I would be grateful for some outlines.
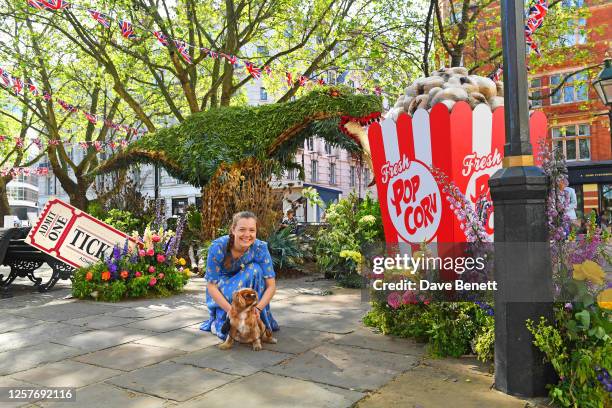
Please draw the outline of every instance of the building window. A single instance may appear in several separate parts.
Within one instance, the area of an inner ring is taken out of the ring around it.
[[[312,137],[310,137],[306,139],[307,150],[308,149],[310,151],[314,151],[314,138]]]
[[[334,163],[330,163],[330,168],[329,181],[331,185],[335,185],[336,183],[336,164]]]
[[[185,210],[188,205],[188,198],[184,197],[186,198],[173,198],[172,201],[172,215],[183,215],[185,212]]]
[[[46,191],[47,195],[54,195],[55,193],[55,178],[53,177],[47,177],[46,180],[47,187]]]
[[[364,168],[364,172],[363,183],[366,188],[367,187],[371,181],[369,171],[370,170],[366,168],[365,170]]]
[[[268,95],[265,87],[260,87],[260,100],[263,101],[267,101],[268,99]]]
[[[530,97],[534,99],[530,99],[531,107],[532,108],[542,107],[542,99],[538,99],[542,97],[542,92],[541,88],[542,86],[542,82],[541,78],[535,78],[530,81]]]
[[[355,187],[356,183],[356,170],[355,166],[350,166],[350,173],[349,186],[351,187]]]
[[[591,156],[590,151],[590,126],[587,124],[574,124],[561,127],[555,127],[551,129],[553,148],[560,150],[568,161],[583,160],[590,160]]]
[[[327,84],[330,85],[336,85],[337,83],[337,74],[335,71],[331,71],[331,70],[327,72]]]
[[[565,7],[574,7],[579,8],[583,6],[584,2],[584,0],[562,0],[562,6]]]
[[[588,90],[587,85],[588,78],[586,73],[582,72],[571,76],[566,80],[561,89],[552,95],[551,96],[551,105],[584,101],[588,100]],[[550,91],[552,92],[561,82],[563,75],[561,74],[557,74],[550,77]]]
[[[318,163],[316,160],[312,160],[311,163],[311,181],[315,182],[318,181]]]
[[[292,168],[287,170],[287,176],[288,180],[295,180],[296,178],[296,169]]]
[[[328,143],[326,141],[325,146],[325,153],[328,155],[332,155],[332,146]]]

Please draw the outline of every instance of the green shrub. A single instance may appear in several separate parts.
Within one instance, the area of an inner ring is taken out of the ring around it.
[[[275,271],[281,274],[287,270],[296,268],[300,263],[303,254],[301,250],[297,236],[291,232],[291,228],[283,228],[273,233],[267,238],[268,248],[273,260]]]
[[[330,205],[326,212],[326,219],[329,225],[317,234],[314,251],[318,268],[329,278],[335,278],[341,284],[352,286],[361,287],[362,283],[358,274],[361,262],[363,258],[362,254],[366,246],[371,243],[383,241],[384,237],[380,208],[377,202],[369,195],[362,201],[354,194],[350,194],[347,198],[341,199],[338,203]]]

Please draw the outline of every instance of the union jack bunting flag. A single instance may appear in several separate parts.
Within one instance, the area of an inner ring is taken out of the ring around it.
[[[208,54],[211,58],[216,59],[218,58],[218,53],[213,51],[214,50],[209,50]]]
[[[56,139],[52,139],[48,141],[48,144],[54,146],[56,146],[60,144],[60,141]]]
[[[94,147],[97,152],[103,151],[102,150],[102,143],[99,141],[94,141],[93,144]]]
[[[153,35],[157,38],[158,42],[164,46],[167,46],[168,44],[166,36],[160,31],[154,31]]]
[[[42,1],[34,0],[28,0],[28,5],[39,10],[41,10],[46,7],[44,3]]]
[[[288,86],[291,87],[293,86],[293,81],[292,74],[290,72],[286,72],[286,81]]]
[[[36,85],[32,83],[29,83],[28,86],[28,88],[31,94],[35,96],[37,96],[39,95],[39,91]]]
[[[374,90],[375,95],[380,96],[382,95],[382,88],[380,86],[376,86]]]
[[[309,78],[303,75],[299,77],[299,86],[303,86],[308,82]]]
[[[8,88],[11,84],[11,78],[10,74],[6,71],[5,71],[0,68],[0,85],[1,85],[6,88]]]
[[[46,102],[47,101],[51,100],[52,97],[51,96],[47,91],[43,91],[43,98]]]
[[[79,142],[79,146],[84,150],[87,150],[88,148],[88,143],[83,141],[81,142]]]
[[[13,77],[13,88],[16,94],[20,94],[22,91],[24,87],[24,85],[23,81],[19,78],[17,78]]]
[[[106,28],[110,28],[111,25],[109,16],[106,15],[100,12],[91,9],[87,9],[92,18]]]
[[[325,85],[325,80],[323,78],[319,78],[318,80],[317,78],[317,84],[320,85]]]
[[[245,63],[246,69],[251,76],[256,79],[258,79],[262,76],[260,68],[254,66],[251,62],[247,61]]]
[[[116,143],[114,141],[110,141],[108,144],[109,147],[114,150],[116,146]]]
[[[228,55],[224,53],[219,53],[219,55],[226,59],[230,64],[235,65],[237,61],[237,57],[233,55]]]
[[[496,82],[501,80],[502,75],[503,73],[503,69],[501,65],[499,66],[498,66],[496,70],[491,74],[490,79]]]
[[[270,67],[267,65],[266,64],[263,68],[263,69],[266,73],[267,75],[271,75],[272,71]]]
[[[40,138],[34,138],[32,141],[38,148],[42,150],[43,146],[43,144]]]
[[[78,109],[73,105],[69,104],[65,101],[62,100],[58,98],[57,101],[63,109],[72,113],[77,111]]]
[[[97,115],[89,113],[90,112],[83,111],[84,114],[88,121],[94,125],[96,125],[97,121]]]
[[[120,130],[125,132],[128,133],[129,133],[129,126],[122,124],[120,125],[119,126]]]
[[[105,126],[106,126],[112,129],[117,130],[119,129],[119,125],[115,124],[115,123],[108,119],[105,119],[104,122]]]
[[[120,20],[122,21],[119,21],[119,26],[121,30],[121,34],[124,38],[131,39],[135,39],[136,37],[135,33],[134,33],[132,24],[129,22],[124,20]]]
[[[187,46],[185,42],[184,41],[174,40],[174,43],[177,49],[185,61],[189,64],[193,63],[192,62],[190,55],[189,55]]]
[[[62,10],[66,8],[70,7],[70,4],[63,0],[41,0],[37,2],[44,4],[45,7],[51,10]]]

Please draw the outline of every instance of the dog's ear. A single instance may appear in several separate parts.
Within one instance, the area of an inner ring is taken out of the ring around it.
[[[232,305],[236,307],[239,307],[240,305],[239,295],[239,291],[235,291],[232,296]]]

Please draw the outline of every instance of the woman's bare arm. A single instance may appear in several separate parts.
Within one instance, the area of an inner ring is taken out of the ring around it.
[[[263,294],[256,307],[261,310],[262,310],[269,304],[275,293],[276,289],[275,278],[265,278],[266,285],[266,289]]]

